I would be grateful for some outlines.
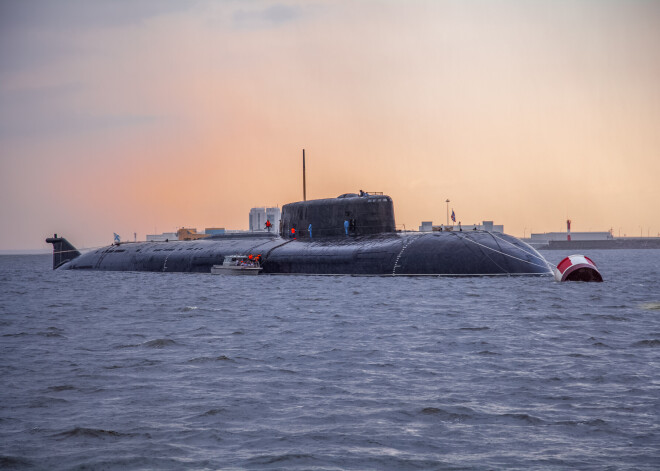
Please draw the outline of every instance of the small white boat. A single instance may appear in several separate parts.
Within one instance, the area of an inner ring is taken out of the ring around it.
[[[257,256],[257,258],[245,255],[231,255],[225,257],[222,265],[213,265],[211,269],[211,274],[247,275],[257,275],[263,270]]]

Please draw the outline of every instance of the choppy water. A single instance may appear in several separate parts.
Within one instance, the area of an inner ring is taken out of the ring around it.
[[[600,266],[606,283],[556,283],[549,278],[395,278],[266,276],[232,277],[192,274],[126,273],[50,270],[50,256],[1,256],[0,265],[0,468],[36,469],[440,469],[660,469],[660,251],[587,251]],[[567,253],[543,252],[555,264]]]

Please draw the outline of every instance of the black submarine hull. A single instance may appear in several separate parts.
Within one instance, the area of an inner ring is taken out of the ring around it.
[[[261,254],[263,274],[354,275],[398,276],[444,275],[451,276],[506,275],[552,275],[545,259],[535,250],[515,237],[487,231],[421,233],[390,233],[320,238],[290,239],[268,234],[252,234],[240,237],[222,236],[192,241],[121,243],[80,254],[65,239],[56,237],[46,240],[54,245],[54,269],[89,269],[94,270],[210,273],[213,265],[222,264],[224,257],[237,254]],[[65,256],[71,252],[70,260]]]

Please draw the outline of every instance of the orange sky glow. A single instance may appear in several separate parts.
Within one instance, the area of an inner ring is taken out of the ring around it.
[[[307,150],[307,199],[333,197],[346,192],[381,191],[393,197],[398,227],[416,230],[421,221],[445,222],[446,198],[464,225],[491,219],[514,235],[564,230],[567,217],[573,220],[572,231],[606,231],[631,236],[660,234],[660,1],[528,1],[194,2],[142,1],[127,5],[106,1],[25,2],[9,0],[0,7],[0,250],[46,248],[45,237],[56,231],[81,248],[111,244],[113,231],[128,239],[182,227],[247,229],[250,207],[282,205],[302,198],[301,156]]]

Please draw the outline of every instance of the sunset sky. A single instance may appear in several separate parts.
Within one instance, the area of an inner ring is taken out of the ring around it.
[[[416,229],[422,220],[445,221],[446,198],[464,225],[491,219],[515,236],[565,229],[565,219],[572,218],[574,231],[614,231],[614,235],[658,235],[660,223],[660,1],[280,1],[1,1],[0,15],[0,250],[46,248],[45,237],[56,232],[82,248],[111,244],[113,231],[130,240],[183,227],[247,229],[250,207],[281,205],[302,199],[301,150],[307,149],[307,199],[333,197],[346,192],[381,191],[393,197],[397,226]]]

